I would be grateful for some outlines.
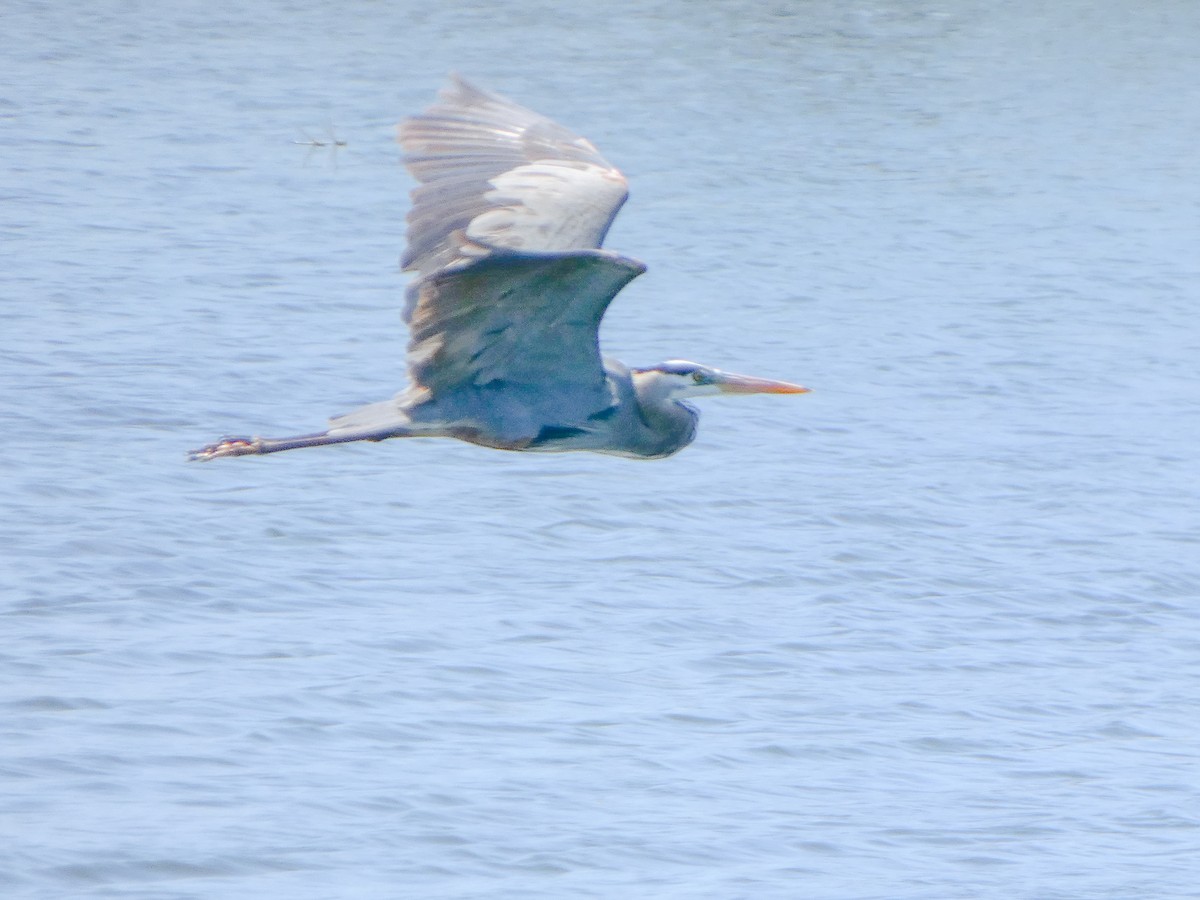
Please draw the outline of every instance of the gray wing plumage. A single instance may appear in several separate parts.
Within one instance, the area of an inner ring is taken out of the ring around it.
[[[577,425],[614,404],[598,347],[597,330],[608,303],[631,280],[645,270],[641,263],[603,251],[582,251],[566,254],[496,253],[461,270],[432,275],[418,284],[419,300],[410,323],[409,370],[415,390],[427,393],[442,420],[472,422],[511,441],[535,437],[545,425]]]
[[[492,247],[538,253],[598,248],[627,195],[627,183],[619,171],[604,160],[590,142],[537,113],[472,86],[455,76],[432,107],[400,124],[397,137],[405,152],[405,164],[420,184],[412,193],[412,208],[408,216],[408,244],[403,260],[403,268],[427,275],[487,254]]]
[[[645,267],[639,262],[598,248],[627,194],[625,178],[587,141],[542,116],[455,79],[428,111],[401,124],[399,134],[407,166],[420,183],[413,193],[404,266],[419,273],[408,293],[405,314],[409,327],[410,410],[423,404],[429,417],[470,424],[513,440],[535,437],[543,425],[576,424],[612,405],[596,337],[600,321],[611,299]]]

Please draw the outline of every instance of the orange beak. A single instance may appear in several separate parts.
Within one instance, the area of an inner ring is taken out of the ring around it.
[[[722,372],[720,378],[714,382],[723,393],[742,394],[772,393],[777,394],[797,394],[810,392],[811,389],[796,384]]]

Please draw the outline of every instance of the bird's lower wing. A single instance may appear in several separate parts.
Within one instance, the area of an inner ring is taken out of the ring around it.
[[[500,250],[459,269],[437,273],[414,283],[408,362],[413,396],[426,418],[435,414],[446,421],[471,421],[510,438],[537,435],[544,426],[574,425],[609,408],[613,403],[598,347],[598,328],[608,304],[627,283],[645,270],[642,263],[604,250],[534,255]]]

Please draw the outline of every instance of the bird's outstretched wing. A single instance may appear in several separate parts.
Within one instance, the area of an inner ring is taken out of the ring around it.
[[[627,195],[627,183],[620,172],[603,159],[591,143],[545,117],[498,96],[475,88],[455,75],[434,106],[400,124],[398,134],[407,167],[420,184],[413,192],[403,267],[425,276],[488,254],[490,247],[538,253],[598,248]]]
[[[455,78],[432,108],[400,125],[399,136],[409,169],[421,184],[413,192],[404,265],[419,275],[409,289],[405,317],[410,326],[408,364],[413,385],[408,397],[444,421],[473,422],[488,432],[514,441],[537,436],[540,428],[578,423],[612,405],[596,337],[600,321],[613,297],[645,268],[640,262],[598,249],[627,192],[624,178],[587,141],[546,118]]]

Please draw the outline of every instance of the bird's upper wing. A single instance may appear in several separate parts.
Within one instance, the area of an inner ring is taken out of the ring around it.
[[[550,120],[504,98],[479,90],[456,76],[431,108],[399,125],[398,134],[407,167],[420,184],[413,192],[403,266],[424,276],[487,254],[492,247],[536,253],[598,248],[627,195],[627,183],[619,171],[603,159],[591,143]]]
[[[409,289],[404,317],[411,327],[408,361],[413,387],[446,418],[489,418],[488,427],[523,431],[542,421],[551,426],[599,412],[611,405],[596,333],[606,307],[620,289],[645,269],[640,262],[598,249],[627,192],[625,179],[589,142],[548,119],[500,97],[478,90],[456,77],[432,107],[398,127],[407,167],[421,184],[413,191],[404,266],[419,275]]]

